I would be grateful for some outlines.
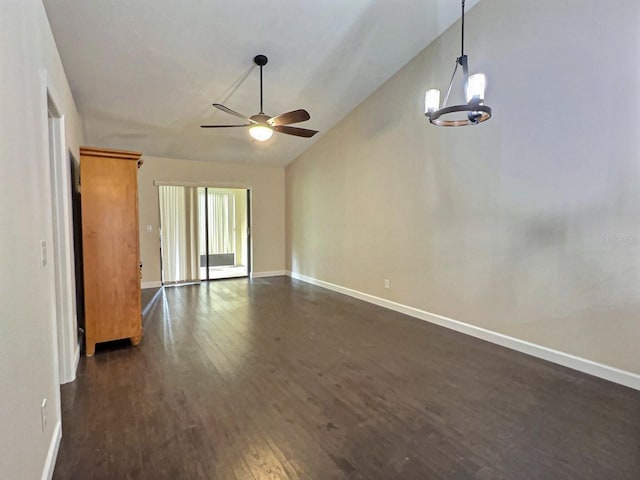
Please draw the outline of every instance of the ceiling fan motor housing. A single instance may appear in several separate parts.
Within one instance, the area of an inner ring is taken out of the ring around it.
[[[263,124],[267,124],[267,119],[268,121],[271,117],[269,115],[263,114],[258,114],[251,116],[250,119],[258,123]]]

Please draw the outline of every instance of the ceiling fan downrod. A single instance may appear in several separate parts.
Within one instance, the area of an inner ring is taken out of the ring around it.
[[[268,59],[265,55],[259,54],[254,57],[254,63],[260,67],[260,110],[259,114],[264,114],[263,109],[263,74],[262,70],[264,65],[268,64]]]

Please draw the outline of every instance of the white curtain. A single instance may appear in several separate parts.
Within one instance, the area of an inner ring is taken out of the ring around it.
[[[172,186],[159,186],[159,199],[161,222],[161,233],[163,280],[164,284],[192,282],[200,280],[199,272],[198,241],[199,226],[198,189],[194,187]]]
[[[235,196],[233,191],[209,188],[207,191],[208,203],[207,207],[209,219],[209,254],[234,253],[236,248],[235,229]],[[201,188],[199,194],[199,216],[201,225],[200,234],[200,250],[203,255],[205,251],[205,234],[204,230],[205,222],[205,189]]]

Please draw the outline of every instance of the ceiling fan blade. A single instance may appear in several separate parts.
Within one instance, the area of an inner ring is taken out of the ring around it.
[[[201,125],[201,128],[224,128],[243,127],[247,127],[253,125],[251,124],[243,124],[239,125]]]
[[[290,135],[298,136],[302,137],[309,138],[315,135],[318,131],[313,130],[294,127],[286,126],[274,126],[273,129],[278,132]]]
[[[270,126],[279,126],[292,124],[302,122],[310,119],[310,115],[306,110],[302,109],[296,110],[281,114],[273,117],[266,121]]]
[[[222,104],[217,104],[215,103],[211,105],[216,108],[229,114],[250,122],[252,123],[256,123],[256,122],[245,116],[235,111],[230,109]]]

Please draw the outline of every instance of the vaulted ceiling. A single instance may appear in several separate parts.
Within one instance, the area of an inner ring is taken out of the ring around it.
[[[77,106],[84,121],[86,143],[102,147],[138,150],[150,155],[177,158],[283,166],[290,163],[460,17],[460,0],[117,0],[107,1],[43,0]],[[307,139],[278,134],[263,144],[251,140],[246,129],[200,129],[201,123],[236,123],[236,119],[212,108],[211,103],[222,103],[249,116],[259,111],[259,72],[252,59],[256,54],[266,54],[270,61],[264,68],[264,112],[273,115],[299,108],[308,109],[312,119],[298,126],[320,130],[317,136]],[[479,0],[467,0],[468,9]]]

